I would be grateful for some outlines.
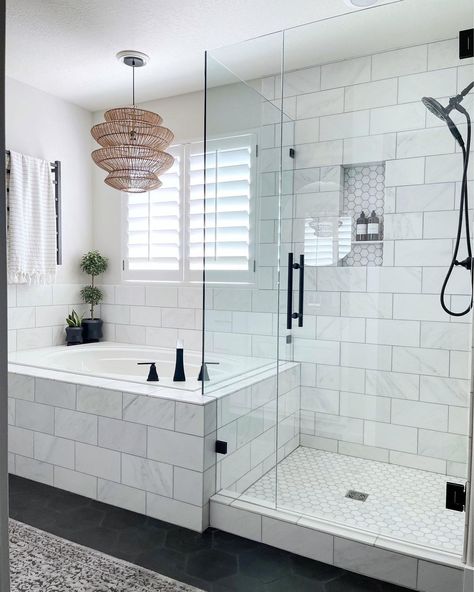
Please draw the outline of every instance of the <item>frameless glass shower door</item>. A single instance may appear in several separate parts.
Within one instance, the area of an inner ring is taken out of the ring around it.
[[[217,440],[225,447],[217,454],[216,473],[216,490],[229,492],[234,497],[243,496],[252,484],[275,466],[277,459],[277,400],[279,369],[279,345],[278,341],[280,212],[282,187],[280,138],[282,113],[271,97],[264,94],[258,68],[260,58],[276,74],[281,75],[282,35],[277,34],[248,43],[208,53],[206,64],[206,113],[205,196],[202,204],[205,222],[203,230],[205,287],[205,336],[204,361],[207,365],[209,380],[203,382],[203,395],[216,397]],[[213,375],[225,366],[239,369],[239,378],[218,384],[218,392],[213,385]],[[266,503],[274,504],[274,481]]]

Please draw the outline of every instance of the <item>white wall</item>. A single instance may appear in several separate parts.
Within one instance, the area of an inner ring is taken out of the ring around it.
[[[70,283],[83,282],[84,279],[78,268],[79,257],[92,246],[92,228],[90,222],[92,210],[91,177],[91,164],[90,153],[92,142],[90,131],[92,117],[91,113],[77,106],[12,79],[6,78],[6,148],[52,161],[61,159],[62,167],[62,204],[63,264],[58,271],[56,283]]]
[[[121,193],[107,186],[104,182],[105,172],[94,165],[92,176],[92,183],[94,199],[93,204],[94,247],[109,258],[109,269],[102,279],[104,283],[111,284],[121,283],[121,226]],[[163,125],[172,130],[175,135],[175,143],[203,139],[203,92],[197,92],[141,104],[140,107],[159,113],[164,119]],[[103,111],[93,114],[94,124],[103,121]]]
[[[90,134],[92,114],[82,108],[12,79],[6,79],[6,148],[12,150],[53,161],[60,160],[62,164],[62,235],[63,265],[59,267],[55,285],[44,286],[11,285],[8,292],[9,308],[8,326],[10,350],[40,347],[64,343],[65,318],[72,308],[80,309],[79,287],[88,280],[79,270],[80,257],[92,247],[92,203],[91,180],[92,162],[90,156],[92,141]]]

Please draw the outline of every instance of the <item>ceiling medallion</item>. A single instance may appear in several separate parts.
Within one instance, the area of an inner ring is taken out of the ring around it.
[[[134,51],[124,51],[117,54],[117,58],[132,69],[132,106],[112,109],[104,113],[105,121],[92,127],[91,134],[102,148],[92,151],[92,158],[98,166],[108,172],[105,183],[118,190],[130,193],[140,193],[150,191],[161,186],[159,176],[173,165],[174,157],[165,151],[175,137],[168,128],[161,126],[162,117],[153,112],[137,108],[135,104],[135,68],[145,66],[148,61],[146,54]]]

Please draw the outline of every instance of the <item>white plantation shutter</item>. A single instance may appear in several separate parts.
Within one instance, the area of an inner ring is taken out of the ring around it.
[[[254,155],[256,140],[251,134],[237,137],[221,139],[208,144],[208,155],[206,161],[206,202],[204,202],[204,172],[205,160],[202,142],[182,145],[167,150],[175,156],[175,162],[172,168],[160,177],[163,183],[161,188],[150,193],[126,195],[124,209],[124,279],[158,281],[198,281],[202,279],[204,234],[206,238],[206,268],[208,281],[239,282],[253,281],[253,243],[252,239],[254,208],[252,176],[255,176]],[[204,213],[206,220],[204,233]]]
[[[305,264],[309,266],[326,266],[337,265],[337,262],[343,259],[351,250],[351,218],[347,216],[335,217],[330,216],[309,218],[305,219],[304,241]]]
[[[126,276],[130,279],[158,279],[181,280],[182,264],[182,180],[183,156],[181,147],[174,147],[167,150],[176,158],[173,166],[166,172],[159,176],[163,184],[159,189],[150,192],[126,195],[126,222],[125,237],[127,249],[126,262]]]
[[[205,225],[205,264],[208,281],[249,281],[252,263],[252,252],[251,235],[253,222],[252,183],[252,158],[256,140],[249,134],[239,137],[223,139],[208,143],[206,162],[206,200],[204,204],[204,156],[202,143],[190,145],[189,158],[189,214],[188,264],[190,272],[202,270],[204,251],[204,211],[206,216]]]

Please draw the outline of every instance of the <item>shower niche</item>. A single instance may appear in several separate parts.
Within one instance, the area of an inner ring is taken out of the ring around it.
[[[343,168],[343,210],[346,216],[350,217],[351,223],[351,251],[341,260],[341,265],[354,267],[367,266],[383,266],[383,229],[385,186],[385,163],[373,163],[372,164],[347,166]],[[378,221],[375,232],[371,233],[368,227],[367,236],[358,241],[357,230],[357,221],[363,212],[369,221],[373,211]]]

